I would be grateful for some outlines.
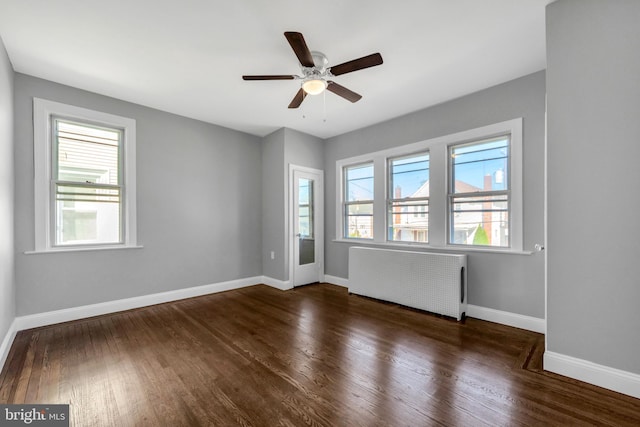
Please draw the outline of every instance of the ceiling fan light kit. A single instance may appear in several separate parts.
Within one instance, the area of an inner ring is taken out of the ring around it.
[[[302,34],[297,32],[285,32],[284,34],[300,63],[302,75],[244,75],[242,80],[283,80],[302,79],[301,87],[289,105],[289,108],[298,108],[307,95],[317,95],[322,93],[325,89],[334,93],[353,103],[359,101],[362,96],[328,79],[347,73],[379,65],[383,63],[381,55],[376,53],[331,67],[327,67],[328,59],[323,53],[309,50]]]
[[[312,77],[304,80],[302,84],[302,88],[307,94],[312,95],[316,95],[320,94],[325,90],[327,86],[327,82],[323,79],[319,77]]]
[[[327,85],[326,77],[330,74],[326,68],[328,61],[327,57],[323,53],[315,51],[310,52],[314,65],[313,67],[306,67],[301,64],[301,70],[303,74],[301,87],[308,95],[317,95],[322,93],[326,89]]]

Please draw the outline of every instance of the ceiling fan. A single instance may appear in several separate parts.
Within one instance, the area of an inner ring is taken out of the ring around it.
[[[284,34],[300,63],[302,75],[242,75],[243,80],[292,80],[297,79],[302,80],[301,87],[287,108],[298,108],[307,94],[314,95],[320,94],[326,89],[344,98],[353,103],[359,101],[362,96],[330,80],[333,77],[382,64],[383,60],[379,52],[327,68],[328,60],[323,53],[309,50],[302,34],[298,32],[285,32]]]

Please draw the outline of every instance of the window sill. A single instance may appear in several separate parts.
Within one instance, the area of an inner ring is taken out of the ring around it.
[[[512,255],[530,255],[534,254],[534,251],[529,251],[493,248],[489,249],[474,247],[442,246],[436,246],[417,243],[380,242],[376,242],[371,240],[359,239],[333,239],[332,242],[339,243],[347,243],[355,245],[377,246],[402,249],[422,249],[432,251],[460,252],[465,253],[486,253]]]
[[[122,245],[117,246],[104,246],[72,247],[68,247],[58,248],[43,250],[25,251],[24,254],[27,255],[37,255],[42,254],[61,253],[76,252],[99,251],[115,250],[134,249],[141,249],[144,247],[140,245],[132,245],[128,246]]]

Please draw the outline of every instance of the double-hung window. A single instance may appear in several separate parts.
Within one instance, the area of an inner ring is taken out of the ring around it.
[[[509,164],[510,136],[506,135],[486,140],[449,146],[449,191],[448,196],[450,233],[449,244],[502,247],[509,247],[509,209],[510,201]]]
[[[523,233],[522,118],[511,120],[340,160],[336,162],[336,179],[338,196],[336,214],[336,240],[348,241],[354,238],[369,239],[361,243],[422,246],[433,248],[522,252],[523,248]]]
[[[346,238],[352,238],[373,239],[373,211],[374,189],[374,168],[373,163],[365,163],[357,165],[344,167],[344,196],[343,201],[344,223],[343,236]]]
[[[135,246],[135,120],[36,98],[34,102],[34,151],[36,171],[35,188],[36,227],[36,251],[124,247]]]
[[[428,243],[429,214],[429,152],[416,154],[388,159],[388,172],[389,180],[387,192],[387,223],[388,233],[387,240],[392,241],[419,242]]]

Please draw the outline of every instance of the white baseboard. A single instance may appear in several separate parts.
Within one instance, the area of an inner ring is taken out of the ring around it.
[[[293,287],[290,282],[291,281],[284,281],[276,279],[266,276],[262,276],[261,284],[262,283],[272,287],[276,288],[280,290],[288,290],[293,288]]]
[[[546,323],[545,319],[537,318],[504,311],[497,310],[490,308],[468,304],[466,314],[467,316],[496,323],[502,324],[544,334],[546,331]]]
[[[337,285],[348,288],[348,279],[342,278],[336,276],[326,275],[325,273],[324,278],[324,282],[332,284]]]
[[[540,333],[546,333],[546,320],[532,317],[509,312],[502,311],[484,307],[468,304],[466,314],[468,317],[472,317],[484,320],[515,327]],[[349,280],[344,278],[329,275],[325,275],[325,282],[349,288]]]
[[[16,325],[16,320],[14,319],[11,324],[0,346],[0,372],[4,366],[9,353],[10,349],[15,337],[18,330]]]
[[[640,375],[576,358],[562,354],[549,351],[545,351],[543,359],[543,366],[545,370],[569,377],[611,390],[631,396],[636,398],[640,398]]]
[[[17,331],[38,327],[122,311],[209,294],[245,287],[261,283],[262,276],[235,280],[225,282],[182,289],[112,301],[30,315],[16,317],[15,322]]]

